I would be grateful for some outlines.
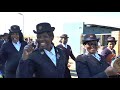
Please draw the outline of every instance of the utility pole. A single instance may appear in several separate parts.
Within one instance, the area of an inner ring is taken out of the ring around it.
[[[23,35],[24,33],[24,14],[20,13],[17,14],[22,15],[23,19]]]

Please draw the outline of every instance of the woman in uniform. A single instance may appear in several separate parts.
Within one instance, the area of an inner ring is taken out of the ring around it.
[[[36,27],[37,31],[34,30],[33,32],[36,34],[37,34],[37,41],[39,46],[34,51],[33,48],[32,49],[31,45],[27,45],[24,49],[24,51],[22,57],[22,58],[19,63],[19,66],[18,66],[16,74],[17,78],[34,78],[32,77],[37,78],[65,78],[65,70],[67,66],[66,58],[64,52],[60,49],[54,46],[54,43],[53,45],[52,41],[54,37],[53,30],[54,32],[55,27],[51,27],[51,25],[49,23],[45,22],[41,23],[40,23],[36,25]]]
[[[94,34],[86,34],[83,39],[83,44],[86,50],[86,53],[84,54],[78,55],[76,59],[76,73],[77,71],[78,78],[108,78],[109,76],[116,75],[118,74],[115,68],[114,68],[110,66],[109,65],[106,61],[104,57],[97,53],[98,45],[98,43],[99,39],[95,37],[97,36]]]
[[[19,26],[17,25],[12,25],[10,29],[9,28],[9,33],[8,42],[4,43],[1,48],[0,53],[0,57],[2,61],[3,59],[5,63],[5,67],[4,70],[5,76],[3,77],[8,78],[16,78],[16,71],[18,64],[23,52],[24,46],[28,44],[24,41],[24,38]]]

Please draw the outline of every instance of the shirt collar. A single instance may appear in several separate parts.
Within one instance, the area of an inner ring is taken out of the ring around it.
[[[114,49],[111,49],[107,47],[112,53]]]
[[[14,44],[20,44],[20,41],[16,42],[18,43],[11,42]]]
[[[89,54],[89,53],[85,48],[85,55]],[[97,55],[98,55],[97,51],[96,53],[90,55],[94,55],[92,56]]]
[[[57,55],[55,53],[55,49],[53,45],[51,51],[49,51],[45,49],[43,50],[46,52],[52,53],[53,55]]]
[[[55,55],[55,50],[54,46],[53,46],[50,52],[54,55]]]
[[[97,52],[91,55],[97,56],[99,54]]]
[[[63,47],[67,48],[67,44],[63,44],[62,42]]]

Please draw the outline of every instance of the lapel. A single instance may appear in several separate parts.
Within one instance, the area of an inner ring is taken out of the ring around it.
[[[19,52],[18,51],[15,47],[11,41],[10,45],[13,49],[13,51]]]
[[[52,62],[52,61],[47,55],[44,51],[43,49],[39,49],[40,53],[42,59],[45,60],[45,63],[49,65],[47,66],[51,65],[56,68],[55,64]],[[48,63],[46,63],[46,62],[47,62]]]
[[[67,50],[66,49],[61,43],[60,46],[63,50]]]
[[[21,42],[20,50],[17,52],[19,52],[23,51],[24,47],[25,46],[23,42]]]
[[[23,42],[21,42],[20,50],[18,51],[13,44],[14,43],[11,43],[11,47],[13,47],[16,52],[20,52],[23,51],[24,47],[25,46]]]
[[[88,53],[87,55],[89,60],[90,60],[94,63],[100,63],[101,61],[100,59],[100,61],[95,58],[95,57]]]
[[[56,59],[56,65],[57,67],[60,61],[60,57],[61,58],[60,54],[57,48],[55,46],[54,49],[55,47]]]

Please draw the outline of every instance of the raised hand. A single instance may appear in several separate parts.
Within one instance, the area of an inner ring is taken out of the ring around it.
[[[28,59],[29,55],[33,52],[34,48],[32,45],[33,44],[29,44],[25,46],[23,51],[22,58],[24,60]]]

